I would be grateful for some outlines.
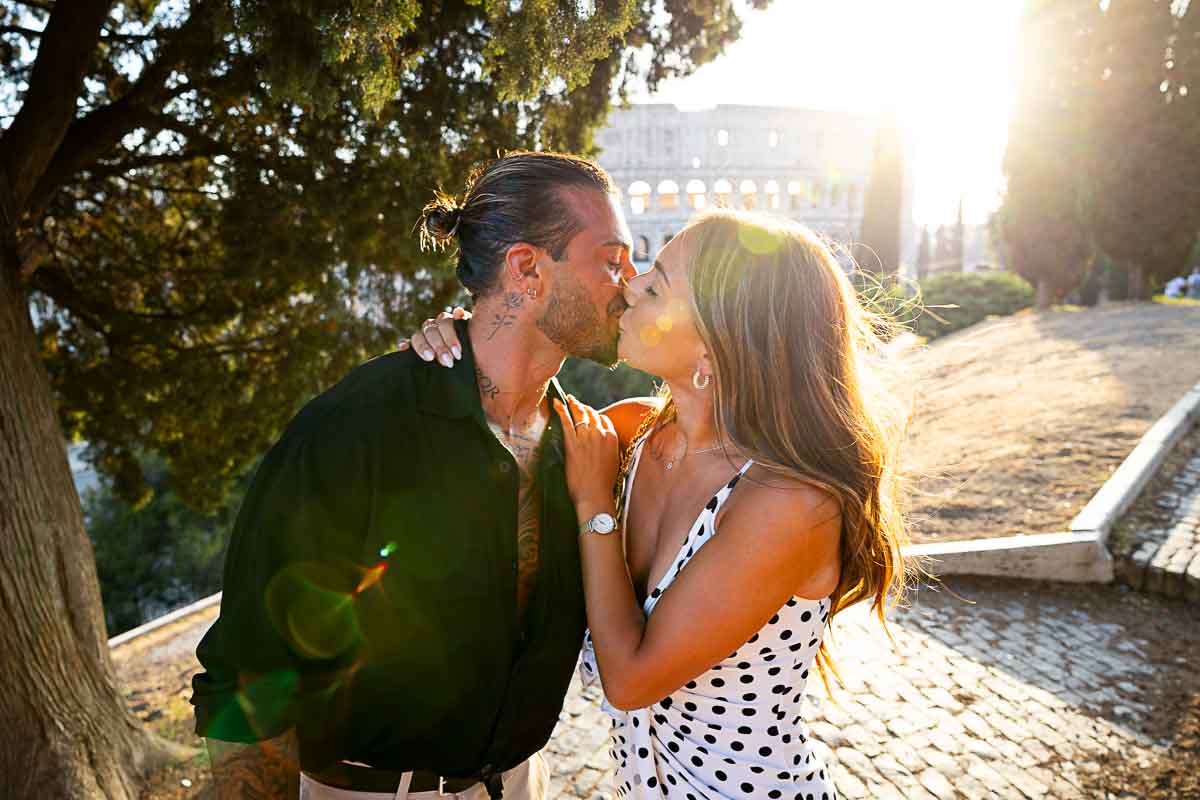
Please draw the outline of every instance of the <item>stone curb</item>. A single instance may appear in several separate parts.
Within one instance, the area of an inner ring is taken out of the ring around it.
[[[1023,535],[933,544],[912,545],[904,550],[905,555],[915,558],[927,572],[935,576],[960,574],[1000,576],[1078,582],[1111,582],[1114,578],[1113,560],[1106,547],[1107,539],[1115,522],[1134,501],[1174,446],[1200,416],[1200,383],[1187,393],[1144,434],[1135,448],[1072,521],[1069,532]]]
[[[1186,394],[1145,433],[1135,448],[1071,523],[1070,531],[1097,531],[1102,542],[1106,541],[1114,524],[1135,500],[1177,442],[1200,416],[1200,383]]]
[[[1033,580],[1051,580],[1075,582],[1111,582],[1114,576],[1112,558],[1094,532],[1062,532],[1018,535],[944,543],[911,545],[902,551],[905,556],[916,561],[923,570],[935,576],[954,575],[970,575],[1012,577]]]
[[[108,645],[111,650],[126,644],[159,629],[202,611],[220,602],[221,593],[219,592],[157,618],[108,640]]]

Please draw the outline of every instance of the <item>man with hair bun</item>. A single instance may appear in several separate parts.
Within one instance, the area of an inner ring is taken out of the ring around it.
[[[221,614],[196,651],[204,670],[193,679],[197,729],[209,745],[216,797],[302,797],[308,800],[455,797],[521,800],[546,797],[549,771],[539,753],[555,726],[581,645],[585,622],[576,513],[565,481],[562,423],[548,400],[566,400],[554,377],[567,355],[615,364],[623,279],[632,275],[631,237],[609,176],[594,163],[569,155],[516,151],[475,169],[460,198],[437,192],[417,223],[423,248],[455,247],[458,278],[474,299],[474,317],[454,323],[459,340],[451,370],[424,370],[418,353],[400,350],[367,361],[299,411],[259,466],[240,510],[227,552]]]

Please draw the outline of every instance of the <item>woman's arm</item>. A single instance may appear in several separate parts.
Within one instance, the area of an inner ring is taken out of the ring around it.
[[[794,595],[825,597],[837,586],[841,519],[833,499],[822,491],[798,482],[769,486],[742,481],[737,513],[723,518],[721,535],[711,538],[670,586],[647,621],[637,604],[618,535],[583,535],[580,543],[588,621],[601,679],[609,703],[620,709],[642,708],[667,696],[741,647]],[[602,511],[612,514],[611,497],[604,494],[604,474],[609,461],[595,422],[567,433],[568,476],[580,521]],[[596,411],[577,405],[573,410],[577,420]]]

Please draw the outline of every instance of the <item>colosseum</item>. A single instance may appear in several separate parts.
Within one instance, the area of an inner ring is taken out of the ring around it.
[[[716,206],[750,209],[793,218],[840,244],[848,244],[856,238],[861,226],[864,194],[871,167],[877,118],[849,112],[721,104],[710,110],[682,111],[669,104],[644,104],[614,110],[596,140],[601,149],[599,160],[621,187],[635,247],[635,261],[646,262],[696,211]],[[902,254],[910,261],[915,239],[911,222],[912,190],[911,169],[906,169],[902,209]]]

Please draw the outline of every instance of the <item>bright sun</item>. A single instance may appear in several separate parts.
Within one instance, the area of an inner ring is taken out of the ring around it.
[[[910,136],[916,180],[913,218],[923,224],[953,220],[961,195],[967,221],[983,221],[996,204],[1002,183],[1000,170],[1012,97],[1012,51],[1021,0],[777,0],[765,12],[744,11],[743,37],[714,62],[687,79],[664,83],[654,97],[637,98],[694,108],[731,103],[832,108],[871,112],[894,110]]]

